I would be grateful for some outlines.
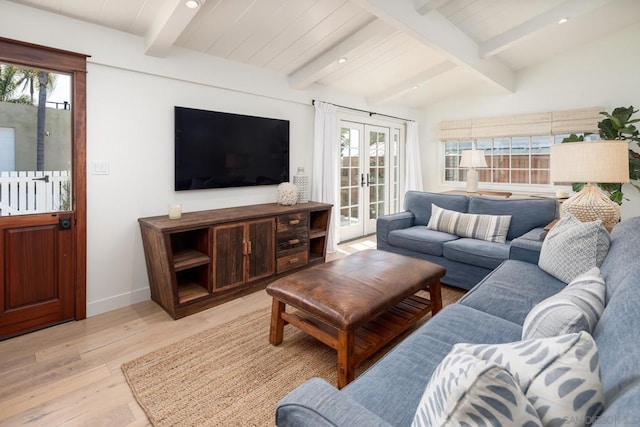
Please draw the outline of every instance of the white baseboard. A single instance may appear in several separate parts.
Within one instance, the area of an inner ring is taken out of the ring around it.
[[[125,293],[100,300],[89,302],[87,302],[87,317],[91,317],[100,314],[117,309],[145,301],[150,299],[150,289],[146,288],[134,290],[131,292]]]

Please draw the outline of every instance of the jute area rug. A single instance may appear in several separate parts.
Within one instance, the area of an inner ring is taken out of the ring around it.
[[[122,365],[122,371],[136,399],[154,426],[274,426],[275,405],[289,392],[312,377],[321,377],[336,386],[336,352],[323,344],[288,325],[285,329],[283,343],[277,347],[269,344],[270,309],[261,309],[209,330],[199,333]],[[395,345],[402,336],[356,368],[356,377]],[[453,303],[463,295],[463,291],[443,286],[443,305]],[[428,315],[417,326],[428,320]]]

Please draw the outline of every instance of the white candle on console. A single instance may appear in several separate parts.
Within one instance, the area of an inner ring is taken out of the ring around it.
[[[170,219],[177,219],[181,218],[182,210],[182,206],[179,202],[175,204],[169,204],[168,210],[168,214]]]

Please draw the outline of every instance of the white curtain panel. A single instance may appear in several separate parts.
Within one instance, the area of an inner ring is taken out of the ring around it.
[[[405,191],[423,191],[423,183],[420,158],[417,123],[414,121],[409,121],[406,123],[407,129],[406,158],[405,167]]]
[[[336,105],[315,101],[314,142],[311,198],[316,201],[333,204],[331,219],[327,239],[327,252],[335,252],[339,225],[338,188],[337,184],[339,139],[337,113]]]

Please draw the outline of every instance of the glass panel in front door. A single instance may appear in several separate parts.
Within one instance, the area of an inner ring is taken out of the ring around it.
[[[0,162],[0,216],[35,214],[50,212],[67,211],[72,210],[71,172],[72,168],[71,161],[72,148],[71,79],[69,75],[4,63],[0,63],[0,154],[2,158]]]

